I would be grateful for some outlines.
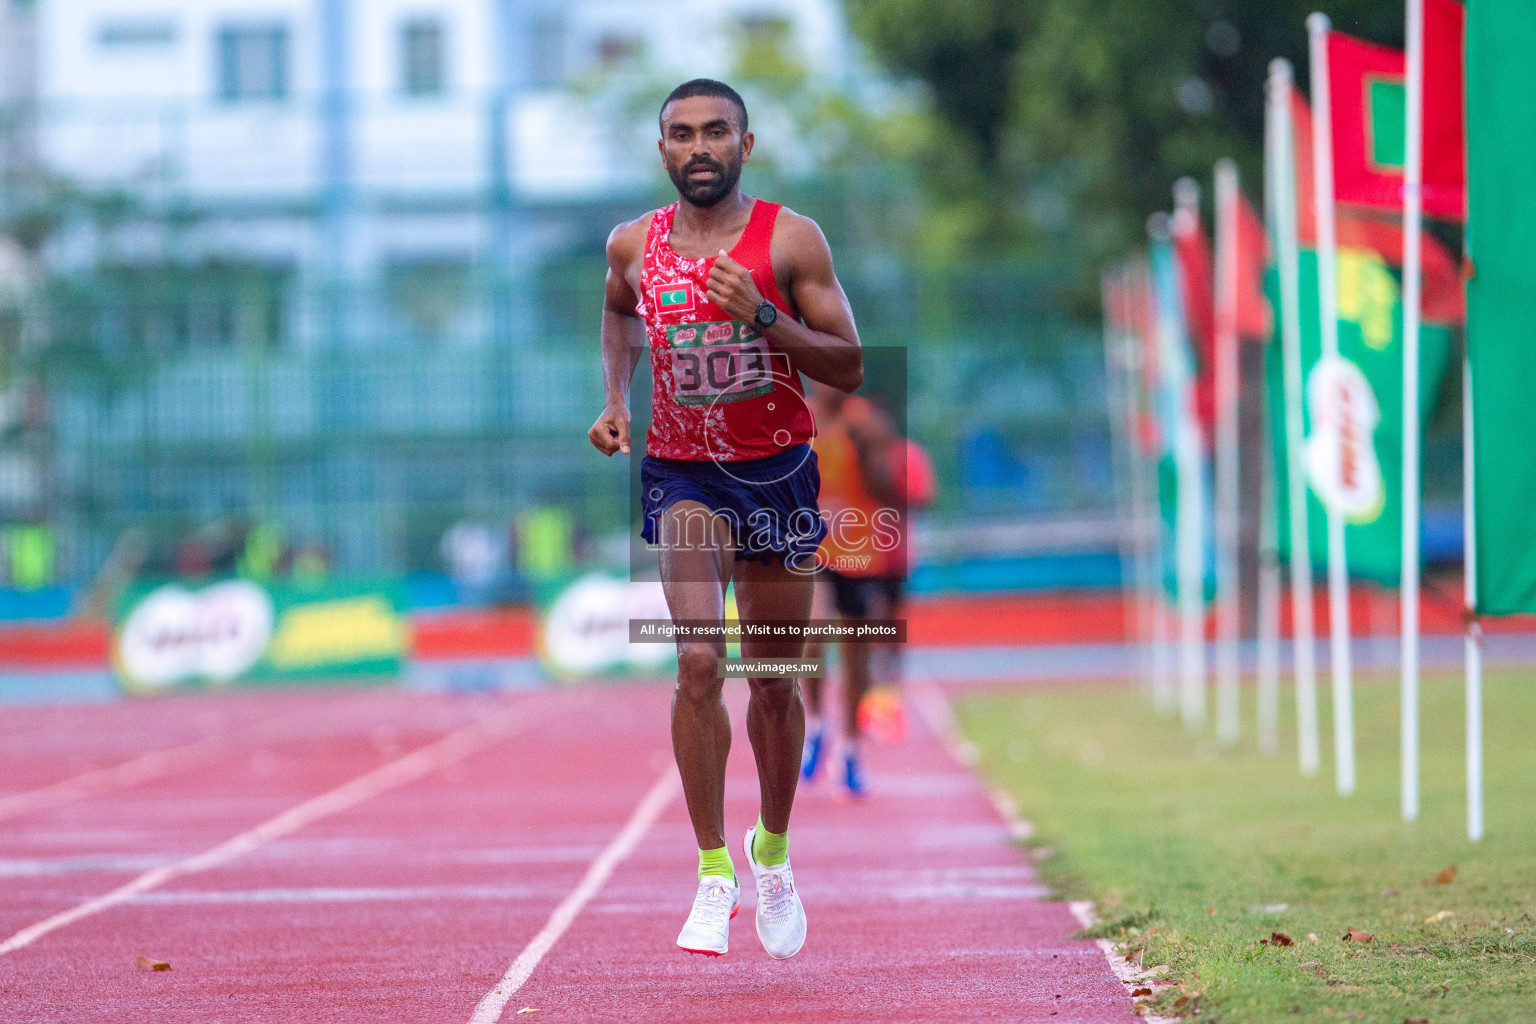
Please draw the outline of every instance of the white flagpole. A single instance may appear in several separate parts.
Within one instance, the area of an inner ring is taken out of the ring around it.
[[[1338,358],[1336,251],[1333,171],[1327,39],[1331,23],[1325,14],[1315,13],[1308,16],[1313,114],[1314,199],[1316,204],[1318,293],[1323,360],[1333,361]],[[1350,640],[1349,586],[1344,519],[1332,500],[1324,500],[1327,521],[1331,667],[1333,700],[1336,788],[1342,796],[1355,790],[1355,775]]]
[[[1198,420],[1191,405],[1193,382],[1192,366],[1186,352],[1180,372],[1176,422],[1172,425],[1177,489],[1175,521],[1175,550],[1179,628],[1179,703],[1181,719],[1189,731],[1201,731],[1206,725],[1206,699],[1204,557],[1204,482],[1202,476],[1202,447]],[[1168,227],[1154,215],[1152,227],[1155,236],[1167,236]],[[1173,314],[1160,310],[1158,315],[1164,330],[1172,330]],[[1187,345],[1187,319],[1185,336],[1161,351]],[[1188,188],[1182,198],[1187,210]]]
[[[1261,491],[1261,517],[1259,543],[1259,586],[1257,606],[1258,623],[1256,681],[1257,740],[1260,753],[1270,757],[1278,751],[1280,614],[1281,578],[1277,547],[1277,495],[1271,436],[1267,428],[1264,433],[1263,476]]]
[[[1319,767],[1319,736],[1317,710],[1312,571],[1307,518],[1306,480],[1303,459],[1302,373],[1300,349],[1299,249],[1297,230],[1294,129],[1290,106],[1293,79],[1291,64],[1283,59],[1275,59],[1270,66],[1267,126],[1276,160],[1268,184],[1274,218],[1272,233],[1276,247],[1281,296],[1280,320],[1282,345],[1287,473],[1287,503],[1293,619],[1294,674],[1296,691],[1299,767],[1304,776],[1315,775]]]
[[[1138,509],[1132,503],[1129,475],[1134,472],[1128,427],[1130,420],[1129,372],[1126,361],[1124,333],[1116,318],[1113,297],[1124,292],[1128,276],[1124,267],[1101,267],[1101,309],[1106,379],[1106,410],[1109,420],[1120,567],[1123,614],[1126,625],[1136,630],[1136,640],[1143,640],[1139,618],[1140,606],[1135,554]],[[1141,685],[1150,697],[1150,671],[1142,673]]]
[[[1469,613],[1465,636],[1466,680],[1465,698],[1466,708],[1467,826],[1470,841],[1479,841],[1484,833],[1483,781],[1482,634],[1480,623],[1471,615],[1477,607],[1475,526],[1473,389],[1470,350],[1464,365],[1463,400],[1464,462],[1464,571],[1466,607]]]
[[[1144,466],[1144,526],[1148,557],[1147,598],[1151,638],[1153,706],[1156,713],[1171,716],[1176,706],[1173,677],[1173,653],[1171,649],[1170,611],[1166,597],[1164,584],[1167,574],[1168,555],[1162,523],[1156,463]],[[1146,321],[1140,326],[1148,333],[1154,354],[1160,353],[1158,309],[1149,266],[1144,262],[1138,262],[1134,275],[1135,286],[1141,290],[1140,308],[1145,311]],[[1159,379],[1167,370],[1158,354],[1155,371]],[[1147,358],[1144,349],[1140,358]]]
[[[1237,327],[1239,185],[1236,164],[1228,158],[1215,164],[1215,318],[1214,361],[1216,428],[1215,442],[1217,630],[1216,667],[1216,736],[1221,742],[1236,743],[1240,735],[1240,599],[1238,566],[1239,530],[1238,344]]]
[[[1180,633],[1180,677],[1179,698],[1181,718],[1189,731],[1202,731],[1206,723],[1206,699],[1204,557],[1204,483],[1201,470],[1201,440],[1193,409],[1185,410],[1186,422],[1179,427],[1175,455],[1179,497],[1176,516],[1176,547]]]
[[[1277,495],[1270,414],[1267,399],[1261,399],[1261,468],[1260,521],[1257,548],[1258,573],[1256,667],[1256,734],[1259,753],[1272,757],[1278,750],[1280,599],[1280,569],[1278,559]],[[1265,212],[1267,222],[1273,225],[1274,207],[1273,187],[1276,180],[1276,154],[1272,136],[1270,111],[1267,106],[1264,156]],[[1268,374],[1260,374],[1265,386],[1261,393],[1267,394]]]
[[[1154,523],[1157,536],[1155,566],[1157,575],[1154,583],[1157,593],[1152,606],[1153,652],[1153,696],[1154,710],[1165,716],[1173,715],[1176,705],[1176,699],[1173,675],[1174,654],[1172,648],[1171,610],[1163,592],[1166,574],[1167,552],[1162,535],[1163,531],[1160,521]]]
[[[1205,575],[1206,502],[1200,427],[1192,401],[1195,381],[1193,359],[1187,360],[1175,454],[1179,493],[1176,521],[1180,631],[1180,705],[1182,722],[1189,731],[1201,731],[1206,726]],[[1197,230],[1199,187],[1191,178],[1183,178],[1174,184],[1175,212],[1172,227],[1175,233]],[[1189,310],[1184,311],[1185,342],[1193,342]]]
[[[1400,798],[1402,819],[1411,822],[1419,816],[1419,742],[1420,440],[1419,384],[1421,289],[1423,45],[1423,0],[1406,0],[1406,126],[1404,208],[1403,316],[1402,483],[1401,592]]]
[[[1122,340],[1125,372],[1125,394],[1128,399],[1126,433],[1130,463],[1130,495],[1134,545],[1137,630],[1146,685],[1155,707],[1158,699],[1158,675],[1157,632],[1154,619],[1160,614],[1156,564],[1155,541],[1158,520],[1155,505],[1148,498],[1156,489],[1148,486],[1147,473],[1149,463],[1140,447],[1139,430],[1146,408],[1144,353],[1138,328],[1144,328],[1135,314],[1136,309],[1146,310],[1147,283],[1144,263],[1133,261],[1126,265],[1123,278],[1127,307],[1127,320]]]

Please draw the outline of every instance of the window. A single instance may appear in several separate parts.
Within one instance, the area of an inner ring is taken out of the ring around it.
[[[597,56],[600,66],[606,70],[626,69],[638,64],[643,54],[643,44],[638,36],[623,34],[607,34],[600,37],[597,42]]]
[[[781,47],[788,41],[793,31],[793,26],[789,18],[773,15],[749,15],[741,19],[741,29],[749,45],[761,47],[766,46]]]
[[[530,28],[530,56],[532,84],[536,87],[553,87],[562,84],[565,78],[566,27],[563,19],[556,14],[546,12],[534,16]]]
[[[108,21],[99,26],[97,35],[98,43],[105,48],[148,47],[168,46],[175,42],[177,34],[176,26],[173,22],[158,20],[140,21]]]
[[[402,29],[402,89],[409,96],[435,96],[445,91],[445,72],[444,31],[440,22],[433,20],[422,20],[406,23]]]
[[[280,100],[288,95],[288,29],[280,26],[232,27],[221,29],[217,37],[217,86],[219,98],[231,102],[258,100]]]

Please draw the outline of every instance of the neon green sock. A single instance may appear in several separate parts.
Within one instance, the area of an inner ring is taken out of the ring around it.
[[[788,844],[787,833],[774,833],[767,830],[760,815],[754,835],[753,858],[762,866],[775,866],[783,864],[787,859]]]
[[[734,881],[736,877],[733,864],[727,847],[723,847],[707,850],[699,849],[699,875],[701,879],[707,875],[713,875],[727,877]]]

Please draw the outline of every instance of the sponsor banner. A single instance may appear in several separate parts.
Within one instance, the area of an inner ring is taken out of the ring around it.
[[[1300,338],[1304,382],[1302,463],[1308,482],[1308,536],[1311,559],[1321,568],[1326,563],[1327,537],[1325,502],[1339,509],[1345,521],[1347,564],[1352,575],[1396,585],[1401,573],[1402,352],[1400,284],[1396,269],[1377,251],[1347,246],[1338,250],[1339,359],[1321,359],[1315,251],[1303,249],[1300,254]],[[1266,392],[1275,454],[1276,494],[1282,523],[1286,516],[1287,473],[1281,347],[1277,339],[1266,352]],[[1420,336],[1420,404],[1422,425],[1433,411],[1451,352],[1452,332],[1447,326],[1425,323]],[[1277,540],[1281,558],[1290,558],[1290,531],[1281,529]],[[1278,275],[1272,267],[1266,284],[1278,307]]]
[[[125,603],[112,643],[113,669],[129,690],[149,692],[180,686],[216,686],[397,675],[408,646],[409,632],[392,587],[363,583],[307,586],[265,585],[243,579],[232,579],[197,587],[174,582],[136,591]]]
[[[1531,140],[1536,137],[1536,62],[1531,59],[1530,42],[1536,32],[1536,7],[1527,0],[1479,0],[1468,9],[1467,60],[1469,215],[1468,345],[1472,382],[1476,591],[1475,609],[1482,614],[1536,613],[1536,544],[1532,544],[1532,513],[1536,506],[1536,451],[1530,443],[1536,361],[1536,262],[1532,257],[1536,236],[1536,161],[1532,160]]]
[[[675,645],[631,642],[630,620],[669,620],[669,611],[660,582],[631,582],[595,573],[576,580],[556,597],[544,614],[537,646],[541,661],[553,677],[566,681],[609,676],[651,676],[672,674],[676,661]]]

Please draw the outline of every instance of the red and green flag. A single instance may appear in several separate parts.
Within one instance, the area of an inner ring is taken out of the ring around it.
[[[1402,209],[1406,147],[1406,112],[1405,57],[1401,50],[1366,42],[1336,31],[1328,35],[1329,95],[1331,104],[1335,186],[1337,202],[1395,210]],[[1459,222],[1466,217],[1466,167],[1463,59],[1465,8],[1454,0],[1425,0],[1425,74],[1423,103],[1422,196],[1425,215]]]
[[[1195,361],[1193,387],[1194,412],[1203,428],[1206,443],[1212,439],[1215,418],[1214,385],[1215,320],[1213,256],[1197,207],[1180,208],[1173,216],[1171,234],[1177,270],[1179,297],[1189,343]]]
[[[1268,241],[1263,223],[1245,196],[1239,195],[1237,203],[1237,271],[1238,285],[1236,309],[1236,325],[1239,338],[1262,343],[1269,338],[1272,328],[1272,321],[1270,305],[1264,290],[1264,276],[1269,254]]]
[[[1337,299],[1340,361],[1330,366],[1322,364],[1317,281],[1317,260],[1311,186],[1310,110],[1299,96],[1292,99],[1297,170],[1290,183],[1297,187],[1301,243],[1299,277],[1301,355],[1305,398],[1303,405],[1305,449],[1301,463],[1308,468],[1308,545],[1315,558],[1327,550],[1326,514],[1316,489],[1318,480],[1349,479],[1332,498],[1344,511],[1348,565],[1353,575],[1395,584],[1401,571],[1401,494],[1403,360],[1401,287],[1402,221],[1341,209],[1337,222]],[[1432,411],[1450,357],[1453,328],[1464,312],[1459,266],[1442,244],[1426,233],[1422,236],[1424,321],[1420,337],[1420,430]],[[1278,338],[1267,353],[1266,388],[1276,454],[1277,496],[1286,495],[1288,465],[1284,424],[1283,369]],[[1326,391],[1350,396],[1348,443],[1316,431],[1320,399]],[[1279,555],[1289,559],[1290,532],[1279,531]],[[1278,273],[1272,268],[1267,285],[1278,310]],[[1326,461],[1334,453],[1348,465],[1348,473]]]
[[[654,288],[656,310],[661,313],[690,311],[695,307],[692,283],[682,282],[679,283],[659,285]]]

